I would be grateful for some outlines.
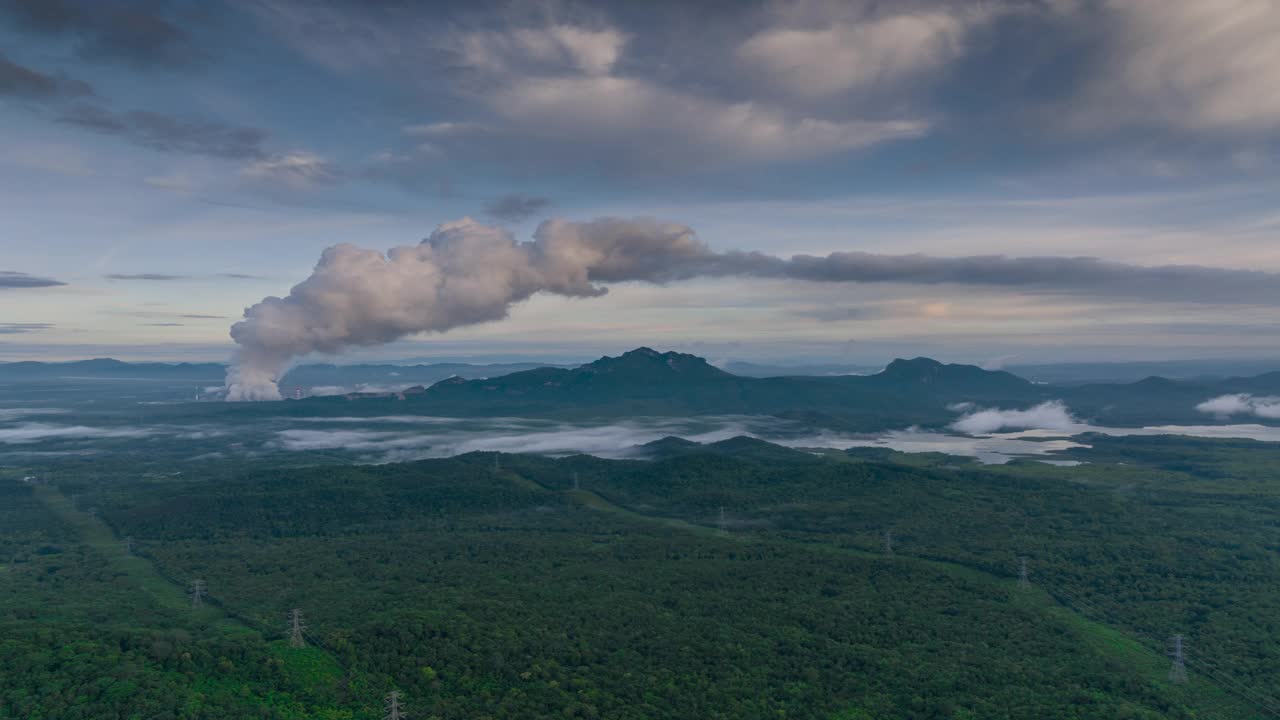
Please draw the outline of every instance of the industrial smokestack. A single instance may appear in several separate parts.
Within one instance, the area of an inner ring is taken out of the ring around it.
[[[648,219],[603,218],[583,223],[554,219],[541,223],[530,242],[517,242],[507,230],[465,219],[442,225],[418,245],[381,252],[344,243],[325,249],[312,275],[294,287],[286,298],[268,297],[245,311],[245,317],[231,327],[231,336],[239,346],[226,379],[227,400],[280,400],[277,382],[293,361],[311,352],[339,353],[351,347],[380,345],[419,332],[435,332],[504,318],[512,305],[541,291],[580,298],[606,294],[605,282],[637,281],[660,283],[696,277],[743,276],[830,282],[952,284],[1006,287],[1020,291],[1183,301],[1190,295],[1206,303],[1276,304],[1280,299],[1280,277],[1274,273],[1195,266],[1138,266],[1085,257],[1030,257],[980,256],[943,258],[920,255],[880,255],[858,252],[838,252],[819,257],[800,255],[787,259],[755,252],[712,252],[687,226]]]

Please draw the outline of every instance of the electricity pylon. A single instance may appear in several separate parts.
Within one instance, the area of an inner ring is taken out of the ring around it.
[[[294,608],[290,611],[289,616],[290,647],[295,648],[300,648],[305,647],[305,643],[303,635],[305,628],[302,610]]]
[[[393,690],[387,694],[386,698],[385,713],[384,720],[405,720],[405,716],[401,707],[401,693],[397,690]]]
[[[1175,683],[1182,684],[1188,681],[1184,658],[1183,635],[1176,635],[1172,637],[1173,647],[1173,660],[1169,675],[1170,681]]]
[[[189,591],[192,599],[192,608],[196,609],[202,606],[206,590],[205,580],[200,579],[196,579],[191,581],[190,587]]]
[[[1019,572],[1018,587],[1023,590],[1031,588],[1028,576],[1027,562],[1028,562],[1026,557],[1019,557]]]

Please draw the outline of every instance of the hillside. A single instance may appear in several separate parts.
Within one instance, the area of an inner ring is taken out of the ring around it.
[[[1045,390],[1008,373],[985,371],[973,366],[947,365],[930,359],[896,360],[880,373],[869,376],[809,376],[762,378],[737,376],[714,367],[701,357],[640,347],[617,357],[605,357],[574,369],[542,368],[481,380],[449,378],[404,401],[396,410],[460,416],[495,415],[624,417],[637,415],[820,414],[843,426],[871,429],[912,424],[943,424],[955,418],[948,405],[964,401],[1016,404],[1035,402],[1049,397]],[[351,406],[337,399],[304,400],[311,412],[326,404],[349,411]]]

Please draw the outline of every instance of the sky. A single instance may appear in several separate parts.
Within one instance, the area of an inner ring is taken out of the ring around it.
[[[1280,156],[1280,4],[1272,0],[845,0],[841,2],[440,2],[325,0],[0,0],[0,360],[87,358],[227,360],[234,350],[230,326],[266,296],[285,296],[312,273],[326,248],[344,243],[376,251],[415,245],[463,217],[529,243],[544,222],[646,217],[687,229],[697,241],[697,272],[673,266],[605,279],[608,294],[534,290],[474,323],[411,324],[376,343],[326,344],[345,360],[414,358],[580,360],[644,345],[724,359],[874,363],[914,354],[983,363],[1190,358],[1280,358]]]

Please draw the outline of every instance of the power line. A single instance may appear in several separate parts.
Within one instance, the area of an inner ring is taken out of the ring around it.
[[[1192,671],[1208,678],[1223,691],[1275,718],[1280,718],[1280,700],[1264,694],[1232,676],[1227,671],[1203,658],[1193,661],[1187,661],[1184,654],[1183,661],[1184,667],[1190,667]],[[1121,627],[1134,639],[1152,651],[1163,653],[1164,643],[1141,631],[1130,627],[1110,612],[1093,603],[1074,598],[1058,589],[1050,593],[1066,606],[1086,610],[1085,615],[1105,619],[1108,624]]]

